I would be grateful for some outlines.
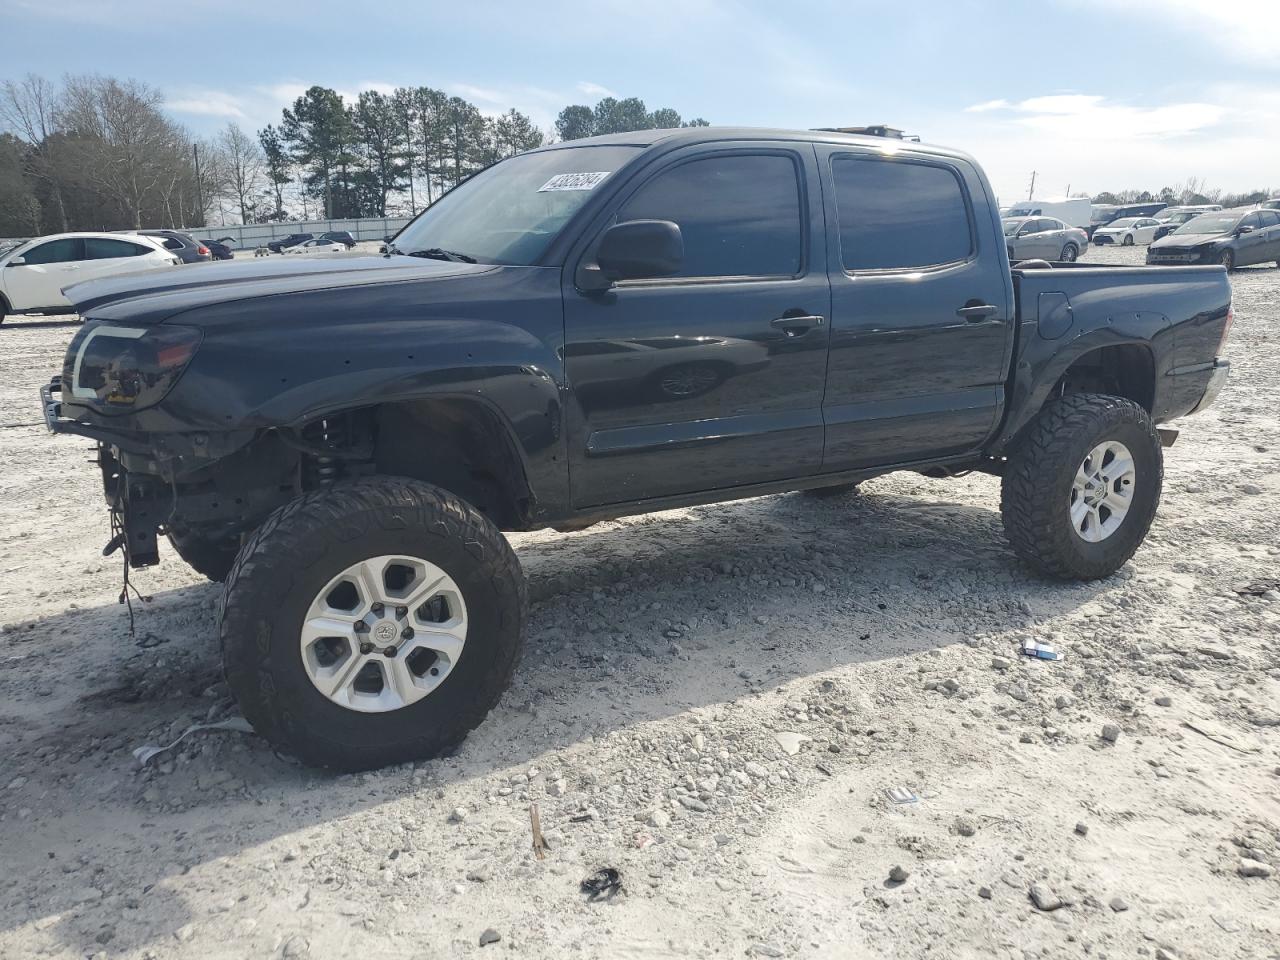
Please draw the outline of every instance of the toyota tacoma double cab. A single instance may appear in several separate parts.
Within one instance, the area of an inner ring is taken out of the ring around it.
[[[976,162],[950,149],[839,133],[697,128],[637,132],[556,144],[503,160],[461,184],[404,227],[382,256],[232,262],[221,269],[94,281],[67,290],[85,322],[69,345],[62,372],[42,389],[50,429],[95,440],[116,545],[134,568],[159,562],[162,538],[197,571],[225,583],[220,631],[227,680],[249,722],[275,745],[312,763],[351,771],[435,755],[455,747],[497,702],[518,663],[527,592],[518,559],[500,530],[576,529],[624,515],[788,491],[840,489],[897,469],[943,477],[976,469],[1002,478],[1001,512],[1011,549],[1041,575],[1090,581],[1118,570],[1144,540],[1162,492],[1162,447],[1177,431],[1155,427],[1212,403],[1229,370],[1221,355],[1231,322],[1230,282],[1221,266],[1127,267],[1029,261],[1010,269],[995,196]]]

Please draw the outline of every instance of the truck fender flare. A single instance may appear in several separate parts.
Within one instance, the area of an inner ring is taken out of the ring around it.
[[[1110,347],[1127,346],[1140,348],[1154,363],[1154,354],[1149,340],[1136,336],[1127,336],[1111,326],[1086,331],[1067,343],[1053,342],[1028,347],[1019,357],[1015,367],[1011,393],[1010,414],[993,447],[992,453],[1000,454],[1038,414],[1065,373],[1081,359]],[[1036,346],[1050,348],[1042,352]],[[1043,364],[1037,365],[1037,359],[1044,359]]]

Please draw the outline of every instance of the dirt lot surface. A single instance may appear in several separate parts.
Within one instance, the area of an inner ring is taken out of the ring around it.
[[[133,578],[144,595],[131,636],[117,558],[102,559],[108,521],[85,443],[44,433],[35,398],[76,328],[64,322],[9,320],[0,333],[0,956],[171,958],[702,957],[1266,958],[1280,956],[1280,274],[1274,266],[1236,273],[1232,379],[1216,406],[1189,421],[1167,457],[1164,500],[1149,541],[1119,575],[1094,585],[1061,585],[1029,577],[1001,540],[997,480],[981,475],[947,482],[900,474],[867,483],[863,494],[820,502],[793,494],[630,519],[567,535],[544,532],[513,537],[533,594],[526,655],[505,701],[453,757],[356,776],[335,776],[298,766],[249,733],[196,733],[142,771],[130,751],[167,742],[194,722],[236,715],[219,672],[215,617],[219,592],[173,557]],[[590,904],[578,884],[604,866],[621,871],[622,893]],[[1024,637],[1056,643],[1066,659],[1049,663],[1018,655]],[[530,847],[529,804],[536,801],[551,851],[539,861]],[[1112,250],[1087,259],[1135,262],[1142,251]],[[885,791],[908,786],[919,802],[895,805]]]

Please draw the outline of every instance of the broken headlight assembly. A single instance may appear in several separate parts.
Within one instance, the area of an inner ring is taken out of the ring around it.
[[[133,327],[106,323],[89,323],[79,332],[69,347],[63,377],[64,389],[71,400],[87,404],[105,413],[133,411],[146,408],[160,401],[176,382],[198,347],[201,337],[199,329],[180,326]]]

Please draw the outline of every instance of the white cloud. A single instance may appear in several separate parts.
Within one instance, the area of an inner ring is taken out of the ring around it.
[[[1195,101],[1163,103],[1132,103],[1084,93],[1056,93],[949,115],[939,114],[929,126],[930,140],[966,149],[984,166],[998,195],[1007,201],[1026,197],[1032,171],[1036,172],[1036,196],[1060,195],[1067,191],[1092,193],[1133,188],[1155,190],[1185,182],[1189,178],[1202,178],[1210,187],[1233,191],[1276,186],[1279,155],[1274,131],[1280,126],[1280,89],[1267,85],[1202,86]]]
[[[235,120],[242,120],[246,118],[241,98],[225,92],[217,91],[202,91],[195,95],[168,100],[166,105],[171,111],[184,114],[227,118]]]
[[[1002,99],[994,99],[966,107],[964,112],[977,113],[1011,108],[1012,104],[1008,100]]]
[[[1232,0],[1228,3],[1202,0],[1127,0],[1123,5],[1111,0],[1086,0],[1092,5],[1104,11],[1108,16],[1127,15],[1148,28],[1153,24],[1170,25],[1194,35],[1195,42],[1218,48],[1248,59],[1254,63],[1280,71],[1280,58],[1277,54],[1277,38],[1280,34],[1280,2],[1276,0]]]
[[[611,89],[599,84],[588,81],[579,81],[576,85],[576,90],[581,93],[589,97],[601,98],[608,97],[617,97],[617,94]]]
[[[1141,106],[1109,100],[1101,95],[1076,94],[1056,94],[1029,98],[1015,103],[997,100],[971,106],[965,111],[990,113],[1014,123],[1065,139],[1076,141],[1107,141],[1119,138],[1186,137],[1211,127],[1227,118],[1232,110],[1224,105],[1202,102],[1173,103],[1155,106]]]

